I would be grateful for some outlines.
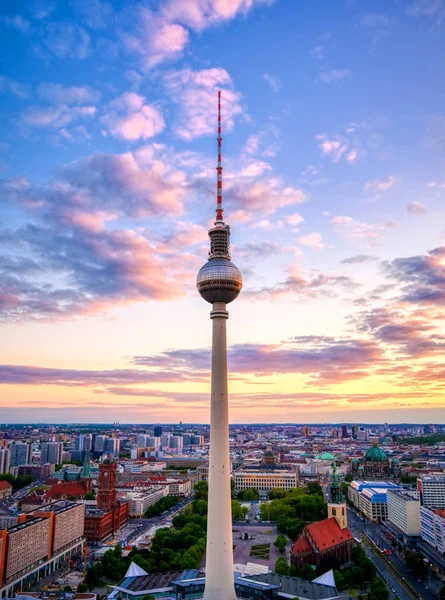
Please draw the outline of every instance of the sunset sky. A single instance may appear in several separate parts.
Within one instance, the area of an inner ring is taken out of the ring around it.
[[[232,258],[243,274],[244,290],[228,312],[231,422],[445,422],[445,0],[110,0],[22,1],[0,3],[0,138],[0,422],[209,422],[210,308],[195,291],[196,274],[208,255],[208,230],[215,212],[216,93],[222,89],[225,219],[232,227]]]

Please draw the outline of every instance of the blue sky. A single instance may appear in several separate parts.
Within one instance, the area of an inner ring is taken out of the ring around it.
[[[74,0],[67,2],[18,2],[1,5],[0,18],[2,53],[0,77],[0,209],[2,213],[0,311],[5,349],[1,375],[6,419],[44,419],[43,401],[54,420],[98,420],[104,404],[114,405],[114,419],[169,420],[185,409],[197,420],[206,420],[208,371],[201,364],[210,344],[206,310],[194,289],[194,276],[207,255],[207,235],[214,209],[216,146],[216,90],[222,89],[225,216],[232,227],[233,259],[244,274],[244,292],[231,309],[233,420],[252,420],[250,406],[262,406],[259,420],[369,419],[376,409],[386,411],[386,420],[439,420],[443,414],[443,307],[445,303],[445,109],[445,2],[441,0],[274,0],[166,0],[162,2],[109,2]]]

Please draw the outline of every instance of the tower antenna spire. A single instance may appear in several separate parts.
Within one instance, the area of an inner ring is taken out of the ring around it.
[[[223,223],[222,187],[222,141],[221,118],[221,90],[218,90],[218,111],[217,134],[217,165],[216,169],[217,173],[217,195],[216,218],[215,224]]]

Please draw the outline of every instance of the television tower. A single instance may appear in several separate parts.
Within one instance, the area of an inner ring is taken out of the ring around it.
[[[206,556],[206,574],[204,600],[235,600],[233,554],[229,438],[226,320],[228,316],[226,305],[236,299],[242,289],[242,279],[240,271],[230,260],[230,227],[224,223],[222,198],[221,127],[221,92],[218,90],[218,125],[217,193],[216,216],[214,226],[209,230],[210,250],[207,261],[200,270],[197,277],[197,288],[200,294],[205,300],[213,305],[210,317],[213,323],[212,332],[211,399],[210,408],[210,437],[208,515]]]

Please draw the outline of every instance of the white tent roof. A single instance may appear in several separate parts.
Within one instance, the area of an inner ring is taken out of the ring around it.
[[[148,574],[146,572],[134,562],[131,562],[131,563],[125,575],[125,578],[130,577],[144,576]]]
[[[325,573],[319,577],[313,580],[313,583],[323,584],[326,585],[331,586],[335,588],[336,587],[335,582],[334,574],[332,568],[331,570]]]

